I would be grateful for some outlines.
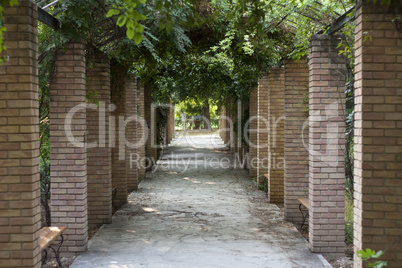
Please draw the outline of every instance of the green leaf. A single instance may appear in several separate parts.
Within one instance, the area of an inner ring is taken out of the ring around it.
[[[138,15],[138,20],[146,20],[147,18],[145,15],[141,14]]]
[[[135,32],[134,38],[134,42],[137,44],[135,45],[139,45],[142,41],[143,39],[143,35],[142,34],[137,32],[136,34]]]
[[[128,20],[126,26],[128,28],[134,28],[134,22],[132,20]]]
[[[129,39],[133,39],[133,38],[135,34],[135,32],[133,28],[127,28],[127,33],[126,31],[127,36]]]
[[[120,13],[120,11],[116,9],[111,9],[107,12],[106,17],[108,18],[112,16],[116,15]]]
[[[139,24],[135,27],[135,31],[139,33],[143,33],[144,29],[145,28],[141,25]]]
[[[125,24],[127,20],[127,19],[124,15],[120,15],[118,19],[116,24],[121,27],[123,27]]]
[[[385,251],[381,251],[381,250],[375,253],[374,251],[374,254],[370,257],[374,258],[378,258],[385,253],[383,252]]]

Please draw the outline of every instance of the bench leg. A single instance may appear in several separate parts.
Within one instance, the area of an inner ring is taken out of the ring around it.
[[[47,249],[43,249],[44,255],[42,258],[42,266],[45,264],[48,257],[48,254]]]
[[[299,209],[302,215],[302,222],[300,228],[301,231],[305,223],[307,218],[308,218],[309,214],[309,211],[307,210],[306,214],[304,214],[302,209],[301,208],[302,204],[299,204]]]
[[[61,263],[60,256],[59,257],[60,252],[59,252],[62,245],[64,241],[64,239],[63,235],[60,235],[61,239],[61,241],[58,246],[57,250],[51,246],[48,247],[53,251],[55,255],[56,261],[57,262],[59,267],[62,268],[63,268],[63,267]]]

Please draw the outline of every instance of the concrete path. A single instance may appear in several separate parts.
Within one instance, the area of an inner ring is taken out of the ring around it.
[[[76,268],[98,267],[123,268],[146,267],[181,267],[185,268],[198,267],[248,267],[267,267],[271,268],[302,267],[314,268],[327,267],[320,256],[309,252],[307,243],[292,225],[283,220],[283,214],[277,206],[268,204],[264,192],[256,190],[254,182],[250,180],[246,171],[234,168],[233,160],[225,149],[223,143],[216,134],[181,137],[177,139],[165,150],[165,154],[158,164],[154,173],[149,173],[146,180],[141,183],[138,191],[129,196],[129,203],[115,213],[112,223],[100,230],[90,241],[88,252],[78,257],[71,267]]]

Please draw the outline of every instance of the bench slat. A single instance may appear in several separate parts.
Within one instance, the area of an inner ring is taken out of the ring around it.
[[[309,199],[307,198],[298,198],[297,200],[302,204],[309,210],[310,210],[309,201]]]
[[[45,227],[40,230],[40,244],[41,250],[42,250],[49,246],[52,241],[53,241],[59,236],[66,230],[66,227]]]

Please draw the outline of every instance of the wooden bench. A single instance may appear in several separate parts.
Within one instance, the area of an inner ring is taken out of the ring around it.
[[[302,215],[302,222],[300,227],[300,231],[304,225],[306,221],[309,216],[310,205],[309,204],[309,199],[306,197],[302,198],[300,198],[296,199],[300,202],[299,207],[299,209]],[[305,208],[305,209],[303,212],[302,208],[302,204]]]
[[[43,227],[40,231],[40,247],[42,251],[44,251],[45,255],[42,259],[42,266],[46,261],[48,257],[48,253],[47,248],[51,249],[55,254],[56,260],[60,268],[62,268],[62,266],[59,255],[59,251],[64,241],[63,234],[62,234],[66,229],[66,227]],[[61,240],[59,244],[58,243],[57,251],[56,249],[52,247],[51,243],[56,240],[60,235]]]

